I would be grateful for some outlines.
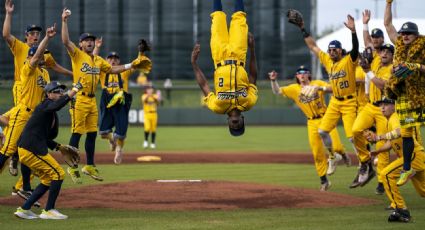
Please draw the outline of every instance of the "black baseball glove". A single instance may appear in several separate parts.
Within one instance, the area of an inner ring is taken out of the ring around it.
[[[370,64],[372,63],[373,59],[373,51],[371,47],[367,47],[361,54],[359,57],[360,57],[360,63],[359,63],[361,67],[365,70],[370,70]]]
[[[294,9],[289,9],[287,12],[288,22],[293,24],[299,27],[300,28],[302,28],[304,24],[303,18],[302,14],[298,11]]]

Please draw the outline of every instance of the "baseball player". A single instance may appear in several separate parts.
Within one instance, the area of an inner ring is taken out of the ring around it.
[[[37,45],[40,40],[40,36],[42,29],[40,26],[34,25],[28,25],[25,31],[25,42],[21,41],[11,34],[11,26],[14,7],[12,0],[5,0],[5,18],[2,32],[5,40],[11,50],[14,57],[14,81],[13,90],[14,106],[18,105],[22,92],[22,86],[20,76],[21,70],[26,60],[29,48]],[[57,64],[50,53],[46,49],[45,56],[45,66],[61,74],[72,76],[72,72],[68,70]],[[17,166],[18,162],[18,158],[17,154],[13,154],[10,162],[9,169],[10,174],[14,176],[18,175],[18,171]],[[8,113],[2,115],[4,116],[8,116]]]
[[[273,93],[277,95],[281,94],[282,95],[292,99],[303,112],[308,119],[307,124],[309,141],[315,163],[317,173],[321,181],[320,191],[326,191],[330,188],[331,184],[326,175],[330,175],[334,173],[336,168],[328,168],[325,152],[318,130],[319,125],[326,110],[326,106],[324,96],[324,92],[331,92],[331,88],[326,82],[319,80],[315,80],[311,81],[311,75],[309,70],[303,66],[300,66],[296,73],[297,84],[293,84],[283,87],[279,87],[277,80],[277,73],[273,71],[269,73]],[[341,143],[337,130],[333,129],[330,133],[332,139],[333,148],[337,153],[334,154],[340,157],[342,156],[348,167],[351,164],[349,156],[345,155],[344,147]],[[307,91],[311,89],[311,93]]]
[[[56,34],[56,25],[47,29],[46,35],[38,47],[31,47],[28,52],[27,60],[21,70],[20,77],[22,84],[22,96],[17,106],[13,107],[10,111],[9,125],[5,137],[6,135],[5,143],[0,151],[0,172],[4,166],[7,159],[18,150],[17,143],[24,127],[35,108],[42,100],[44,96],[43,88],[50,80],[49,74],[46,69],[40,67],[44,62],[44,52],[50,39]],[[31,170],[22,164],[21,169],[23,180],[23,190],[18,190],[18,195],[25,199],[30,195],[31,186],[30,183],[30,178]]]
[[[151,50],[150,46],[145,39],[140,39],[138,49],[139,47],[139,55],[138,57],[141,61],[140,67],[138,68],[139,72],[139,76],[137,78],[137,84],[143,86],[148,84],[148,80],[147,76],[150,72],[152,68],[152,63],[150,59],[146,56],[146,52]]]
[[[73,76],[74,83],[80,82],[84,88],[77,94],[76,99],[71,105],[70,111],[72,123],[71,131],[72,133],[69,144],[74,147],[78,148],[80,138],[83,134],[87,134],[85,145],[87,164],[82,168],[82,172],[96,180],[102,181],[103,179],[100,175],[94,163],[95,143],[97,134],[98,112],[96,102],[95,94],[101,73],[110,74],[118,74],[137,66],[141,62],[137,58],[130,64],[111,66],[107,61],[100,57],[92,53],[95,46],[95,36],[89,33],[81,33],[78,48],[74,43],[70,41],[67,22],[71,11],[64,7],[62,14],[62,41],[67,50],[72,62]],[[77,167],[69,167],[67,170],[74,182],[81,183],[81,178]]]
[[[149,135],[151,135],[151,139],[150,148],[155,150],[156,146],[155,141],[158,115],[157,114],[157,108],[159,104],[162,99],[160,94],[155,94],[152,84],[147,84],[145,92],[141,97],[142,105],[143,105],[144,117],[144,136],[145,138],[143,146],[146,149],[149,145]]]
[[[388,98],[384,98],[379,102],[383,115],[386,117],[387,121],[388,132],[381,135],[379,135],[372,133],[366,135],[370,141],[374,142],[384,140],[385,144],[375,151],[370,151],[373,156],[387,152],[392,148],[397,155],[399,157],[382,170],[380,176],[385,188],[387,196],[391,203],[388,209],[393,210],[388,219],[389,222],[409,222],[411,219],[410,213],[407,209],[406,203],[401,195],[397,185],[397,181],[403,168],[403,158],[402,141],[400,129],[400,122],[394,107],[395,101]],[[420,126],[413,128],[414,148],[412,156],[412,168],[417,172],[412,178],[412,182],[418,194],[425,197],[425,153],[422,144],[422,140],[420,132]]]
[[[232,136],[239,136],[243,134],[245,130],[243,112],[248,110],[255,105],[258,97],[256,83],[257,73],[255,56],[254,39],[251,34],[248,40],[248,26],[246,22],[246,15],[244,8],[243,0],[235,0],[235,10],[231,21],[229,31],[227,28],[226,15],[222,10],[221,0],[214,0],[214,11],[211,15],[212,20],[211,31],[211,39],[210,44],[212,56],[215,65],[214,80],[214,84],[215,92],[210,92],[209,86],[203,73],[197,64],[197,60],[200,52],[200,44],[195,44],[192,54],[192,66],[198,83],[205,97],[204,100],[207,107],[212,111],[219,114],[228,114],[228,119],[229,130]],[[250,73],[249,77],[244,67],[246,61],[247,45],[249,46],[251,55],[250,64]]]
[[[38,173],[40,178],[40,183],[35,189],[32,194],[22,206],[18,208],[14,214],[19,218],[28,219],[42,218],[43,219],[67,219],[68,217],[55,209],[56,200],[60,192],[61,186],[64,179],[65,173],[61,166],[48,152],[48,148],[57,150],[61,149],[59,144],[54,141],[58,133],[58,126],[59,122],[57,112],[66,105],[82,86],[81,84],[74,85],[74,88],[64,95],[63,94],[66,87],[58,82],[51,82],[45,86],[46,97],[35,109],[33,114],[26,125],[18,142],[20,160],[22,164],[27,166]],[[43,196],[48,190],[49,192],[47,203],[45,208],[39,216],[34,213],[30,210],[31,206]]]
[[[388,82],[389,96],[396,98],[396,111],[399,117],[401,126],[401,135],[403,139],[403,157],[404,161],[403,170],[401,174],[400,179],[396,184],[400,186],[404,184],[415,174],[415,170],[411,170],[411,164],[412,154],[414,150],[414,135],[413,128],[417,126],[425,123],[425,119],[423,119],[422,115],[425,108],[425,88],[422,86],[425,85],[425,36],[419,36],[418,27],[415,23],[409,22],[404,23],[398,32],[392,23],[392,0],[387,0],[384,18],[384,23],[391,42],[395,44],[394,63],[394,72]]]
[[[300,20],[293,21],[289,18],[291,22],[300,28],[307,46],[320,60],[325,67],[328,74],[333,94],[325,114],[319,127],[319,133],[329,153],[331,164],[337,164],[333,153],[332,144],[332,140],[330,137],[329,132],[336,127],[338,120],[342,117],[345,132],[347,137],[351,143],[361,143],[365,145],[366,141],[363,135],[353,135],[352,128],[354,122],[356,118],[357,105],[356,94],[356,82],[355,71],[359,54],[359,44],[355,28],[354,18],[348,14],[347,21],[343,24],[351,31],[352,37],[352,49],[348,55],[342,56],[342,46],[340,42],[336,40],[329,42],[327,53],[323,52],[317,45],[315,41],[304,27],[304,22],[301,16]],[[357,155],[361,164],[359,171],[359,175],[362,183],[374,176],[374,171],[371,165],[369,153]]]

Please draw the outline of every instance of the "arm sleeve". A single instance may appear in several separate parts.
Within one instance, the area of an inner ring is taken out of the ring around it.
[[[47,141],[47,145],[49,149],[54,150],[56,149],[59,144],[53,140],[49,139]]]
[[[71,98],[67,95],[65,95],[61,97],[56,101],[50,101],[47,106],[45,110],[47,112],[54,112],[58,111],[64,107],[70,100]]]
[[[352,61],[355,62],[357,60],[359,53],[359,42],[357,36],[357,34],[356,33],[352,33],[352,47],[353,47],[351,51],[350,52],[350,56]]]

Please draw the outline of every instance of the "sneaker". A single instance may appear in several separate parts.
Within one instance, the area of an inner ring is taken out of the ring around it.
[[[115,151],[117,146],[115,139],[108,139],[110,148],[111,151]]]
[[[103,181],[103,178],[99,175],[99,171],[97,170],[95,166],[91,165],[85,165],[82,169],[82,171],[84,174],[89,176],[96,180],[101,181]]]
[[[321,184],[320,189],[321,192],[324,192],[328,190],[328,188],[329,190],[331,186],[331,182],[329,181],[324,182],[326,183]]]
[[[18,165],[19,159],[13,156],[12,156],[9,163],[9,171],[10,175],[15,176],[19,175],[18,174]]]
[[[355,188],[361,185],[361,184],[358,179],[359,178],[359,174],[357,174],[351,185],[350,184],[349,188]]]
[[[46,211],[43,208],[42,212],[39,217],[42,219],[55,219],[57,220],[66,219],[69,217],[59,212],[58,210],[54,209],[53,209]]]
[[[17,195],[20,197],[25,200],[28,200],[32,194],[32,191],[25,191],[20,189],[20,190],[17,191]],[[32,205],[36,207],[41,207],[41,206],[40,202],[37,201]]]
[[[331,175],[335,173],[338,162],[342,160],[342,156],[340,155],[341,154],[335,153],[333,158],[330,157],[328,160],[328,164],[327,175]]]
[[[410,222],[411,218],[410,213],[407,209],[398,209],[398,208],[391,212],[391,213],[389,217],[388,218],[388,222],[401,222],[406,223]]]
[[[343,163],[348,167],[350,167],[352,163],[351,160],[350,156],[346,153],[341,155],[342,157]]]
[[[39,218],[39,216],[35,214],[35,213],[30,210],[25,210],[20,207],[18,207],[16,211],[15,213],[14,211],[14,215],[19,218],[26,219],[35,219]]]
[[[155,149],[156,147],[155,143],[151,143],[150,146],[151,149]]]
[[[376,186],[375,194],[378,195],[383,195],[385,193],[385,189],[384,188],[383,183],[378,183],[377,188]]]
[[[412,169],[411,169],[407,171],[401,171],[400,177],[396,184],[398,185],[396,186],[401,186],[407,183],[416,173],[416,171]]]
[[[18,189],[15,188],[15,186],[12,187],[12,191],[11,195],[14,196],[18,195]]]
[[[375,175],[375,171],[374,170],[372,166],[371,168],[371,160],[368,161],[364,163],[361,163],[361,165],[359,171],[359,176],[358,180],[361,184],[361,186],[363,186],[367,184]]]
[[[145,140],[143,144],[143,146],[145,149],[148,148],[149,145],[148,141]]]
[[[70,176],[72,181],[77,184],[82,184],[82,180],[78,167],[76,168],[68,167],[67,170],[67,172]]]
[[[115,154],[114,161],[115,164],[120,164],[122,161],[122,148],[119,146],[117,146],[115,150]]]

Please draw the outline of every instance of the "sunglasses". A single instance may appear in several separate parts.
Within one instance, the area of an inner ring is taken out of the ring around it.
[[[406,34],[406,36],[414,34],[415,33],[409,32],[401,32],[400,34],[401,36],[405,36]]]
[[[60,94],[62,94],[64,93],[64,90],[60,88],[56,89],[53,90],[49,92],[51,93]]]

